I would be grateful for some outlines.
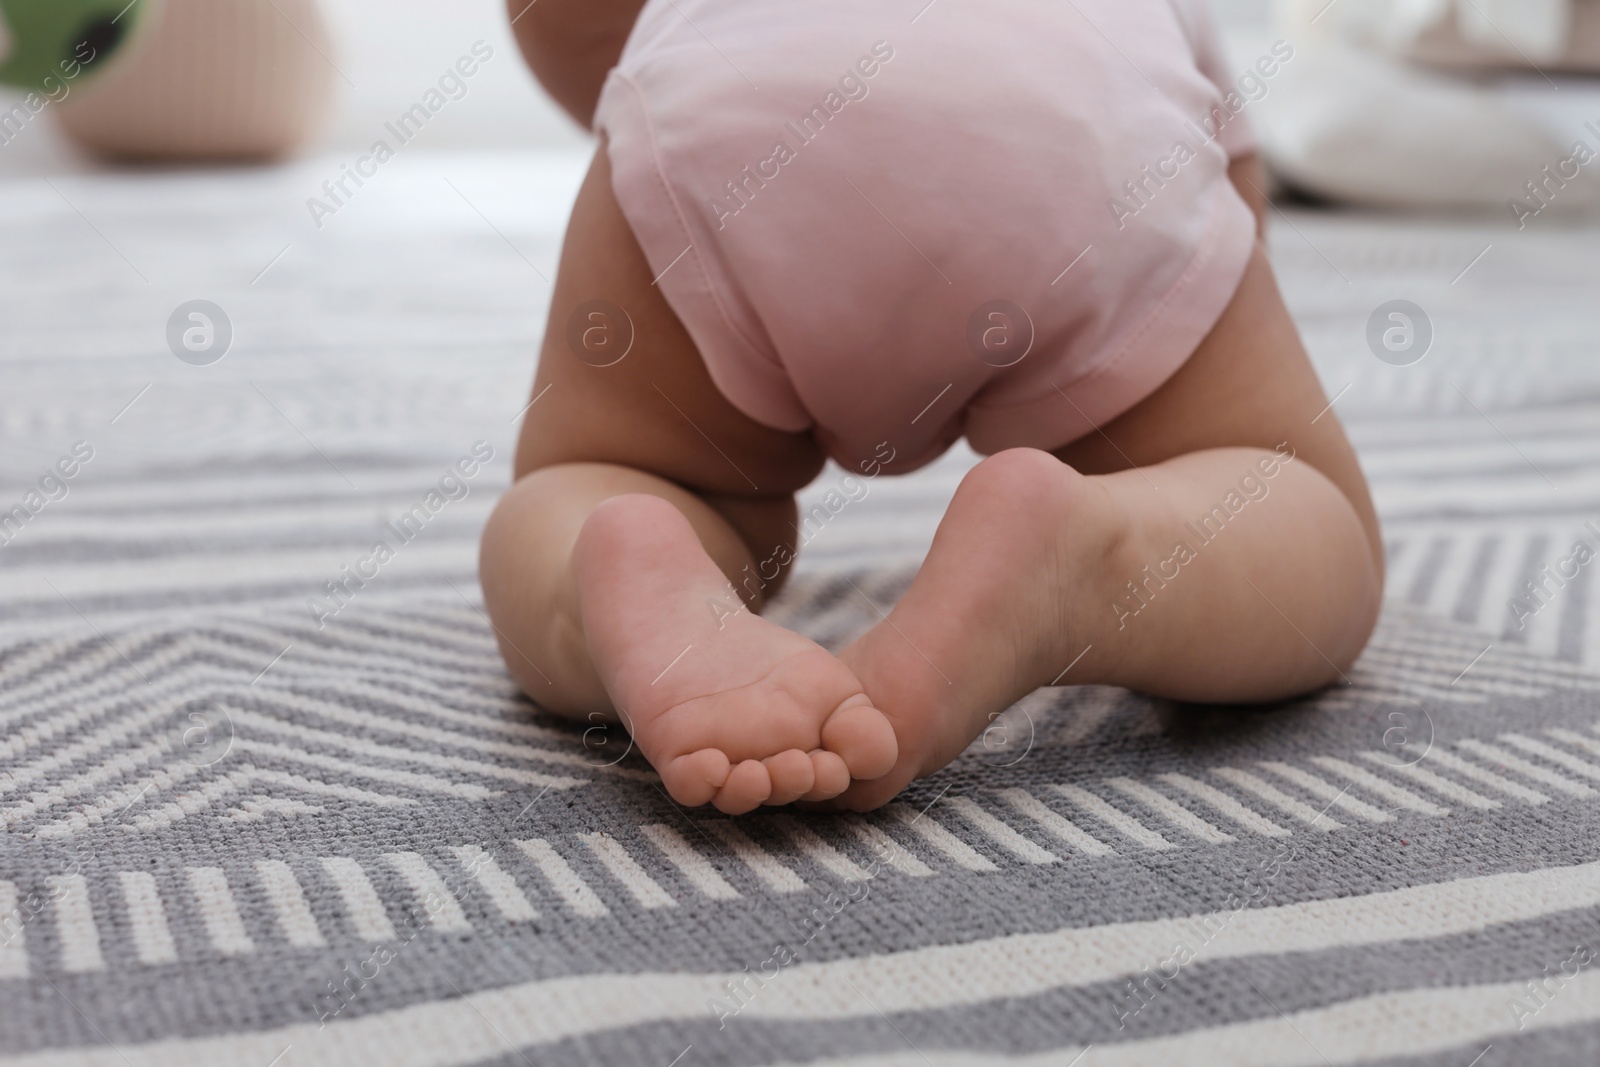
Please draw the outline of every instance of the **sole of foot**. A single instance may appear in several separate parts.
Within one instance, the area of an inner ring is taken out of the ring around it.
[[[687,518],[670,502],[650,495],[630,494],[606,500],[589,515],[576,542],[573,559],[586,641],[599,675],[624,722],[674,800],[691,808],[708,803],[731,815],[799,800],[822,801],[841,795],[854,780],[871,780],[890,772],[899,758],[894,727],[873,705],[852,670],[813,641],[749,612],[706,551]]]
[[[952,501],[917,577],[888,617],[839,654],[895,729],[899,756],[888,773],[872,781],[857,781],[823,808],[863,811],[882,806],[915,780],[933,773],[956,759],[1004,709],[1053,678],[1067,650],[1080,647],[1072,602],[1083,576],[1107,565],[1116,539],[1107,535],[1107,504],[1083,476],[1044,451],[1015,449],[989,457],[969,472]]]

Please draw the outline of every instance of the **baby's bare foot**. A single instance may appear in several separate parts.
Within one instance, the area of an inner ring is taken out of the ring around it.
[[[959,756],[999,713],[1041,685],[1049,684],[1086,642],[1083,607],[1095,574],[1105,572],[1115,538],[1106,536],[1106,506],[1097,489],[1071,468],[1041,451],[1018,449],[991,456],[967,475],[951,504],[915,581],[890,615],[839,655],[894,727],[899,755],[892,770],[876,780],[855,782],[829,806],[868,811],[889,801],[913,780],[933,773]],[[1097,653],[1075,669],[1074,680],[1100,666]]]
[[[855,779],[874,779],[896,764],[895,730],[872,705],[851,669],[812,641],[746,611],[726,579],[705,552],[688,520],[666,500],[635,494],[612,498],[595,509],[581,529],[573,554],[586,640],[601,678],[644,755],[660,773],[667,791],[679,802],[694,807],[708,802],[733,815],[763,805],[835,798]]]

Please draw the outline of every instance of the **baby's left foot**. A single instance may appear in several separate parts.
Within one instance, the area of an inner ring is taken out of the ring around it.
[[[890,768],[896,757],[893,731],[846,666],[812,641],[749,612],[706,552],[688,521],[671,503],[653,496],[633,494],[608,499],[591,513],[580,532],[574,555],[585,633],[595,666],[643,754],[661,774],[663,785],[675,800],[691,807],[709,803],[732,815],[758,807],[836,797],[854,779],[870,779]]]
[[[953,761],[1001,712],[1041,685],[1049,684],[1088,642],[1081,610],[1087,587],[1106,571],[1116,538],[1109,536],[1110,512],[1102,489],[1046,452],[1017,448],[985,459],[966,476],[940,525],[933,544],[911,587],[887,618],[839,654],[855,673],[874,705],[888,717],[896,733],[900,758],[886,776],[856,783],[827,806],[862,811],[884,805],[916,778],[927,776]],[[1100,665],[1099,649],[1084,657],[1072,676],[1079,680]]]

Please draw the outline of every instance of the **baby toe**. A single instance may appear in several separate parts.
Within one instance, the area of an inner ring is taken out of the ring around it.
[[[851,782],[850,786],[826,805],[829,810],[860,813],[874,810],[889,802],[905,788],[906,782],[900,782],[897,778]]]
[[[840,754],[824,749],[817,749],[809,754],[813,769],[813,786],[801,799],[810,802],[828,800],[838,795],[848,788],[851,780],[849,770]]]
[[[767,758],[762,761],[768,772],[771,782],[771,794],[764,803],[771,806],[787,805],[806,795],[813,787],[815,777],[813,763],[809,755],[797,749],[790,749]]]
[[[821,736],[824,747],[840,756],[853,779],[874,779],[889,773],[898,758],[898,743],[892,726],[887,718],[873,706],[864,694],[858,694],[837,707],[822,727]]]
[[[663,785],[675,801],[688,807],[697,807],[710,802],[730,777],[730,760],[721,750],[707,748],[683,755],[667,762],[660,770]]]
[[[746,759],[733,768],[711,802],[717,809],[731,815],[743,814],[753,810],[766,801],[772,792],[772,781],[766,767],[759,761]]]

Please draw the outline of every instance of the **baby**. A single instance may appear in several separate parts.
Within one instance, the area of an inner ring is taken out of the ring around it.
[[[573,210],[515,473],[484,534],[480,577],[509,671],[538,705],[582,721],[622,721],[677,802],[735,813],[801,801],[866,811],[950,762],[1003,710],[1039,686],[1099,683],[1189,702],[1272,702],[1342,680],[1374,629],[1384,574],[1379,529],[1361,470],[1301,345],[1258,240],[1261,182],[1235,79],[1258,85],[1293,54],[1285,45],[1239,76],[1224,69],[1201,0],[888,0],[510,0],[516,33],[536,77],[601,143]],[[795,497],[831,457],[854,476],[905,473],[933,460],[963,435],[986,458],[965,476],[907,593],[875,626],[837,655],[757,614],[783,583],[800,537]]]

